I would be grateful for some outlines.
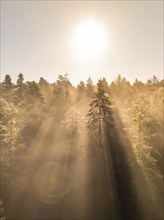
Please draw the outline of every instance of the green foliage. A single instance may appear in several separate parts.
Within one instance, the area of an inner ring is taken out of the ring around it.
[[[32,81],[33,82],[27,82],[26,85],[25,95],[26,99],[25,107],[28,109],[37,107],[38,108],[43,108],[44,100],[41,94],[38,86],[36,82]]]
[[[86,93],[88,97],[92,97],[94,92],[93,82],[91,78],[89,77],[86,84]]]
[[[111,129],[113,125],[113,120],[111,106],[111,102],[108,95],[105,92],[103,85],[102,80],[100,79],[97,84],[97,91],[93,97],[93,101],[90,104],[90,109],[88,114],[87,115],[89,119],[88,120],[89,137],[90,135],[99,145],[100,146],[104,143],[104,139],[105,131],[107,128],[108,126],[108,135],[110,135]]]
[[[82,125],[82,117],[80,113],[75,109],[74,108],[70,108],[66,113],[62,122],[64,126],[65,130],[65,136],[66,142],[68,146],[75,146],[79,144],[78,141],[80,137]]]
[[[84,101],[86,98],[87,91],[85,83],[82,81],[81,80],[77,86],[77,90],[76,88],[77,92],[76,102],[79,102],[77,103]]]
[[[17,84],[14,91],[14,102],[18,107],[23,108],[25,105],[25,100],[26,96],[25,98],[26,84],[24,82],[23,74],[21,73],[18,75]]]
[[[89,161],[83,169],[90,169],[91,179],[96,190],[96,184],[100,182],[104,184],[102,188],[94,198],[104,198],[106,203],[108,199],[107,193],[111,194],[108,189],[108,181],[106,181],[106,176],[110,175],[109,171],[113,168],[114,175],[119,189],[119,197],[123,197],[121,202],[124,204],[124,198],[132,185],[126,186],[128,175],[130,176],[127,164],[130,163],[132,167],[137,166],[135,160],[127,161],[130,158],[125,158],[126,149],[133,152],[138,163],[149,183],[155,182],[153,186],[158,191],[156,183],[160,179],[163,168],[163,136],[161,132],[163,128],[163,94],[163,80],[160,81],[154,76],[146,83],[136,80],[132,86],[125,78],[120,75],[109,85],[105,78],[99,80],[95,86],[90,77],[85,84],[82,80],[76,88],[71,85],[67,74],[59,76],[55,83],[49,84],[42,76],[38,84],[34,81],[30,82],[24,82],[23,73],[19,73],[16,85],[13,84],[10,76],[6,75],[4,81],[0,84],[1,90],[0,116],[1,154],[3,184],[7,183],[6,189],[10,191],[10,183],[15,180],[9,170],[18,171],[17,176],[20,176],[20,171],[33,170],[35,175],[35,169],[51,159],[55,161],[64,162],[66,166],[71,163],[75,158],[79,159],[84,152],[86,160],[89,151],[90,155]],[[131,143],[127,147],[119,139],[119,134],[124,135],[122,122]],[[5,219],[2,202],[0,201],[1,211],[2,215],[1,219]],[[78,175],[83,164],[76,164]],[[19,189],[13,195],[23,194],[24,187],[22,191],[18,193]],[[11,197],[11,203],[17,199]],[[125,199],[128,205],[129,197]],[[161,173],[157,170],[159,165]],[[135,183],[140,182],[134,178]],[[87,117],[82,117],[88,112]],[[115,128],[114,125],[114,115],[115,117]],[[33,179],[32,175],[28,180]],[[52,180],[52,189],[54,183]],[[102,191],[104,195],[100,195]]]
[[[57,120],[61,121],[61,120],[68,109],[70,105],[71,100],[70,99],[70,87],[72,86],[68,78],[66,73],[64,76],[60,75],[59,76],[54,86],[53,96],[52,105],[52,110],[57,116]]]
[[[13,103],[8,102],[4,99],[2,97],[0,104],[0,119],[1,117],[0,127],[1,145],[2,153],[6,152],[7,153],[11,152],[9,151],[13,151],[18,147],[18,143],[20,132],[20,130],[18,126],[17,128],[18,122],[18,117],[17,119],[18,110],[13,104]]]
[[[6,90],[10,90],[11,89],[13,84],[12,85],[12,81],[10,75],[7,74],[5,77],[4,82],[3,80],[2,85]]]
[[[23,84],[24,78],[22,73],[21,72],[18,76],[17,82],[17,86],[21,87]]]
[[[156,166],[156,160],[153,158],[152,153],[151,139],[155,134],[150,129],[150,120],[149,111],[148,106],[149,108],[148,102],[144,96],[138,96],[136,100],[132,102],[132,105],[127,112],[128,118],[128,125],[126,129],[125,129],[128,133],[128,135],[132,143],[134,152],[138,162],[147,176],[151,178],[156,174],[158,176],[160,175],[158,170]]]
[[[13,100],[13,90],[14,86],[11,79],[10,75],[6,75],[4,81],[2,82],[1,91],[1,97],[10,102],[14,101]]]
[[[86,90],[85,83],[82,81],[81,80],[77,86],[77,91],[81,94],[85,94],[86,92]]]
[[[52,85],[49,84],[45,79],[41,77],[39,81],[38,85],[40,92],[40,93],[42,96],[43,98],[44,96],[44,105],[45,109],[47,109],[49,111],[53,97],[52,89],[53,91]]]
[[[110,85],[110,90],[114,100],[115,100],[115,102],[119,104],[119,103],[123,104],[122,101],[126,99],[126,98],[131,96],[132,92],[131,84],[123,77],[119,74],[118,75],[115,79]]]
[[[35,110],[27,112],[26,113],[26,118],[21,121],[21,131],[20,137],[21,135],[21,139],[20,141],[30,148],[30,144],[31,146],[36,136],[39,132],[42,124],[43,123],[45,118],[44,118],[43,114],[44,113],[39,110],[35,109]]]

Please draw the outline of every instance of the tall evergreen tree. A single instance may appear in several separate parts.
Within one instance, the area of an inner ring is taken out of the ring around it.
[[[13,101],[13,88],[14,88],[11,77],[9,77],[11,76],[7,74],[6,76],[5,74],[5,78],[3,82],[2,83],[2,97],[6,99],[6,100],[10,102]]]
[[[91,200],[94,205],[94,210],[92,211],[96,214],[95,218],[104,219],[109,218],[109,214],[114,220],[115,214],[112,209],[114,202],[110,200],[113,198],[113,193],[110,175],[109,162],[109,147],[108,142],[111,141],[112,136],[113,124],[113,119],[111,106],[111,102],[108,96],[105,92],[101,78],[97,84],[97,92],[93,95],[93,100],[90,104],[90,109],[87,115],[88,119],[88,123],[87,123],[89,139],[88,154],[89,159],[90,179],[93,189],[91,194]],[[94,215],[92,212],[92,219]]]
[[[86,84],[86,93],[88,97],[92,97],[94,92],[93,86],[93,82],[91,78],[89,77]]]
[[[18,76],[17,82],[17,86],[21,87],[23,85],[24,79],[24,78],[22,73],[21,72]]]
[[[25,100],[25,94],[26,86],[24,82],[24,78],[22,73],[21,72],[18,76],[17,82],[15,90],[15,94],[13,95],[15,95],[15,99],[14,100],[17,106],[22,107],[23,107]]]
[[[36,107],[41,109],[43,108],[44,100],[40,92],[38,85],[35,81],[31,81],[33,82],[27,82],[26,85],[25,96],[26,94],[26,108],[30,108],[31,109]]]
[[[82,81],[81,80],[77,86],[77,91],[80,93],[86,93],[86,90],[85,83]]]
[[[72,108],[70,108],[66,113],[64,116],[64,120],[62,122],[64,126],[65,134],[65,140],[68,146],[73,147],[77,145],[78,143],[78,139],[80,138],[81,128],[81,121],[82,119],[80,114],[76,109]]]
[[[18,122],[17,113],[18,111],[16,107],[11,102],[7,102],[6,100],[2,98],[0,101],[0,117],[1,119],[0,124],[0,128],[1,146],[1,159],[5,159],[3,158],[4,154],[5,156],[8,155],[15,150],[18,146],[19,133]]]
[[[145,97],[140,95],[136,100],[132,102],[132,106],[131,107],[128,111],[129,118],[129,122],[127,128],[125,129],[128,133],[130,139],[132,143],[134,152],[137,160],[143,171],[148,177],[153,178],[154,174],[159,175],[158,169],[156,165],[156,160],[153,158],[152,153],[153,150],[151,144],[152,137],[157,134],[153,134],[151,128],[149,112],[149,106],[148,102]]]
[[[52,103],[51,104],[53,111],[54,112],[55,112],[57,120],[61,121],[61,120],[64,116],[64,115],[69,108],[70,104],[70,89],[72,85],[71,84],[68,78],[68,76],[67,74],[63,75],[65,76],[59,75],[57,80],[54,86],[53,97]]]
[[[93,99],[93,100],[90,104],[90,109],[88,115],[87,115],[89,119],[88,122],[89,135],[97,142],[100,148],[103,144],[104,144],[106,131],[110,137],[111,133],[112,133],[113,122],[113,119],[111,106],[111,102],[108,95],[105,92],[105,90],[103,86],[103,81],[100,79],[97,84],[97,91],[94,96]]]

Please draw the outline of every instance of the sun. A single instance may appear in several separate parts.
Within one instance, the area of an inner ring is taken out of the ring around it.
[[[99,23],[93,20],[88,20],[79,24],[75,29],[73,33],[73,42],[74,48],[77,54],[83,59],[90,59],[98,57],[102,52],[105,48],[107,44],[106,41],[106,33],[104,27]]]

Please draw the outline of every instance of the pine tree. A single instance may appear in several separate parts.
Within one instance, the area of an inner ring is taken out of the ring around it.
[[[105,92],[103,85],[103,81],[100,79],[97,84],[97,91],[94,96],[93,99],[93,100],[90,104],[90,109],[88,114],[87,115],[89,119],[88,122],[89,135],[91,136],[99,146],[100,147],[104,144],[106,132],[110,136],[111,136],[113,124],[113,119],[112,115],[111,102],[108,95]]]
[[[81,128],[81,123],[82,119],[80,114],[76,109],[72,108],[70,108],[66,113],[64,116],[64,120],[62,122],[64,126],[65,134],[65,139],[68,146],[73,147],[77,145],[78,143],[78,139],[80,138]]]
[[[68,78],[68,76],[66,73],[64,76],[60,75],[59,76],[54,86],[53,97],[53,99],[51,105],[53,112],[55,112],[56,116],[57,116],[56,119],[60,121],[62,121],[61,120],[66,112],[69,108],[71,100],[70,99],[70,89],[72,85],[71,84]]]
[[[49,84],[42,76],[41,78],[40,76],[39,85],[43,86],[47,86]]]
[[[18,76],[17,82],[17,86],[21,87],[23,84],[24,78],[22,73],[21,72]]]
[[[86,91],[85,83],[82,81],[81,80],[77,86],[77,91],[80,93],[84,93],[85,95]]]
[[[11,102],[12,100],[13,102],[13,90],[14,86],[12,82],[12,80],[10,76],[11,75],[6,74],[8,75],[5,75],[5,78],[3,82],[2,83],[2,97],[6,99],[6,100]]]
[[[51,90],[51,86],[48,82],[47,80],[46,80],[42,77],[41,76],[38,84],[38,86],[41,94],[44,98],[45,106],[46,109],[49,109],[51,104],[52,98],[53,95]]]
[[[86,93],[88,97],[92,97],[92,96],[94,92],[93,86],[93,82],[91,78],[89,77],[86,84]]]
[[[109,156],[110,147],[109,143],[112,139],[113,127],[113,119],[111,106],[111,102],[108,95],[105,92],[103,85],[103,81],[100,79],[97,84],[97,92],[94,94],[92,102],[90,104],[90,109],[88,115],[87,113],[88,120],[87,124],[89,141],[88,146],[88,156],[90,176],[89,181],[92,186],[91,197],[91,201],[94,205],[93,216],[96,215],[100,219],[107,218],[110,214],[114,219],[114,214],[112,208],[113,202],[111,202],[112,194],[113,192],[110,191],[111,184],[109,162],[110,161]]]
[[[33,82],[27,82],[26,84],[25,97],[26,101],[25,99],[25,105],[27,109],[35,109],[33,108],[43,109],[44,100],[40,92],[38,85],[35,81],[31,81]]]
[[[22,73],[21,72],[18,76],[17,82],[15,90],[15,94],[13,95],[15,95],[14,99],[14,103],[18,106],[22,108],[25,103],[24,104],[25,100],[25,94],[26,86],[24,82],[24,78]]]
[[[112,95],[115,100],[115,104],[118,104],[118,108],[120,104],[121,101],[121,105],[124,106],[125,103],[124,102],[125,98],[128,96],[130,97],[132,92],[131,89],[131,85],[129,81],[127,81],[125,77],[122,77],[119,73],[118,75],[112,83],[111,82],[110,88]]]
[[[151,139],[156,134],[153,134],[150,128],[150,117],[148,113],[149,111],[149,107],[148,102],[144,96],[142,95],[143,96],[139,96],[136,100],[132,102],[132,107],[128,110],[129,122],[127,128],[125,129],[129,135],[129,137],[132,142],[134,152],[137,160],[139,164],[142,168],[144,172],[147,176],[148,177],[152,178],[154,174],[159,175],[157,166],[156,165],[156,160],[153,158],[152,153]]]
[[[20,146],[19,140],[20,134],[20,129],[18,123],[18,110],[14,104],[10,102],[8,102],[4,99],[2,98],[0,102],[0,119],[1,117],[0,125],[1,151],[1,158],[2,166],[4,163],[8,164],[8,163],[14,154],[19,148]]]
[[[10,75],[6,74],[8,75],[5,75],[5,78],[3,82],[2,81],[2,85],[6,90],[10,90],[11,89],[13,84],[12,85],[12,81]]]

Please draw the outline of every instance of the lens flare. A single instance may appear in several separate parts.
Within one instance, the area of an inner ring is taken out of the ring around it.
[[[53,204],[59,201],[68,194],[71,188],[71,184],[69,170],[61,164],[52,162],[47,162],[49,163],[44,164],[39,170],[36,176],[35,177],[35,181],[34,181],[36,192],[41,201],[45,203],[52,204]]]

